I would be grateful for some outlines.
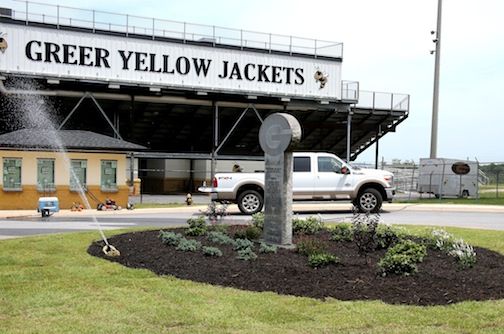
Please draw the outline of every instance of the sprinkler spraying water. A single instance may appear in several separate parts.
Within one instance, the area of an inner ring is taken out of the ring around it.
[[[82,183],[72,167],[70,159],[57,130],[51,113],[54,113],[54,108],[48,100],[41,96],[35,95],[24,95],[22,96],[17,96],[8,100],[9,105],[8,109],[12,111],[11,124],[14,128],[23,128],[32,129],[35,131],[44,131],[45,138],[50,143],[49,148],[61,153],[64,163],[66,169],[70,171],[70,176],[71,182],[77,187],[76,191],[81,199],[85,208],[91,211],[91,207],[87,197],[85,187]],[[104,244],[103,251],[105,255],[112,257],[120,256],[119,250],[109,243],[98,220],[94,214],[92,218],[97,227]],[[35,91],[38,87],[30,80],[21,79],[16,82],[17,86],[29,91]]]

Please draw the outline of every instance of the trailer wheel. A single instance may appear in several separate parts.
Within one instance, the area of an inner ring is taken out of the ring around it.
[[[469,191],[466,189],[462,191],[461,197],[464,198],[468,198],[469,196]]]
[[[373,188],[366,188],[359,194],[356,200],[356,204],[360,212],[367,213],[365,212],[378,213],[382,206],[383,200],[381,193],[377,190]]]
[[[264,204],[264,200],[262,195],[258,191],[254,190],[245,190],[239,194],[237,203],[240,211],[244,214],[251,215],[261,211]]]

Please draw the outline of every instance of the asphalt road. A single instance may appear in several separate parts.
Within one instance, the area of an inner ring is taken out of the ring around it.
[[[187,207],[153,211],[143,210],[115,212],[109,215],[98,215],[94,218],[90,215],[94,212],[55,215],[44,219],[35,214],[12,218],[0,218],[0,239],[12,237],[81,231],[98,230],[98,225],[104,230],[137,227],[155,227],[159,228],[185,225],[188,218],[199,215],[199,209],[191,209]],[[394,224],[444,226],[451,226],[497,230],[504,230],[504,210],[485,210],[480,207],[472,209],[467,206],[463,208],[458,206],[433,208],[420,206],[401,206],[395,205],[381,214],[384,223]],[[319,215],[326,223],[336,223],[350,220],[352,216],[351,211],[343,205],[335,209],[325,209],[306,207],[299,208],[294,214],[303,217],[314,215]],[[229,224],[250,222],[250,217],[237,213],[236,210],[231,210],[232,214],[225,217],[224,221]]]

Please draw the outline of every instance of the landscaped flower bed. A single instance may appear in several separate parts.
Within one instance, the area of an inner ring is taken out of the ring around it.
[[[108,259],[133,268],[146,268],[160,275],[172,275],[178,278],[254,291],[271,291],[281,294],[319,298],[331,297],[342,300],[360,300],[379,299],[385,302],[425,305],[448,304],[465,300],[504,299],[504,255],[482,248],[473,248],[449,235],[436,231],[425,239],[410,236],[385,226],[378,226],[375,237],[367,240],[374,243],[372,251],[362,252],[362,244],[352,240],[352,226],[339,225],[335,228],[317,228],[316,232],[304,225],[296,224],[300,228],[293,239],[297,249],[272,249],[256,240],[249,243],[244,236],[257,236],[250,226],[236,226],[224,227],[220,225],[195,229],[177,229],[166,231],[135,232],[115,236],[108,240],[122,252],[120,257]],[[102,242],[94,242],[87,251],[92,255],[107,258],[101,251]],[[472,253],[477,254],[477,260],[471,257]]]

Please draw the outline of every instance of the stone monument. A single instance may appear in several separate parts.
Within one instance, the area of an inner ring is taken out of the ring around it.
[[[292,182],[293,160],[292,151],[299,142],[301,138],[301,128],[299,123],[295,117],[289,114],[281,113],[275,113],[266,118],[260,128],[259,135],[259,140],[261,147],[265,153],[265,190],[264,197],[265,215],[263,235],[263,240],[268,243],[286,247],[292,245]]]

